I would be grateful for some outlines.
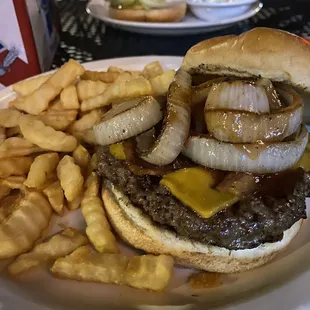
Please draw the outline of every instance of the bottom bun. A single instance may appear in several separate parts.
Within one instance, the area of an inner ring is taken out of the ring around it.
[[[148,9],[150,10],[142,9],[115,9],[110,6],[110,17],[115,19],[122,20],[136,21],[145,22],[176,22],[180,21],[184,18],[186,11],[186,3],[182,3],[176,6],[158,9]]]
[[[301,228],[302,220],[297,221],[290,229],[285,231],[282,240],[274,243],[266,243],[252,249],[240,250],[229,250],[225,248],[204,244],[177,236],[176,233],[158,226],[138,208],[134,207],[127,197],[113,186],[110,182],[107,187],[102,189],[102,196],[106,210],[111,224],[115,230],[123,240],[136,248],[141,249],[149,253],[158,254],[165,254],[173,256],[176,260],[177,264],[187,267],[195,268],[211,272],[228,273],[234,273],[249,270],[265,264],[272,259],[275,255],[288,246],[291,241],[296,235]]]

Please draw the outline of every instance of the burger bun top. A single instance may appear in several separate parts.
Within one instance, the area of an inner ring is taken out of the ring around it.
[[[182,68],[193,74],[214,74],[241,77],[260,77],[267,78],[275,82],[282,82],[294,86],[307,92],[310,92],[310,65],[308,65],[310,57],[310,42],[305,39],[284,31],[270,28],[256,28],[237,36],[232,35],[213,38],[199,43],[192,47],[187,53],[183,61]]]

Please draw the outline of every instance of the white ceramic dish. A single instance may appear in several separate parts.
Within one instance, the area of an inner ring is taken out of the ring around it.
[[[187,3],[191,11],[196,17],[205,21],[215,21],[232,18],[238,16],[242,15],[249,11],[251,7],[257,0],[245,0],[230,2],[220,2],[205,0],[187,0]]]
[[[264,5],[258,2],[251,5],[249,9],[244,13],[237,16],[232,17],[219,20],[205,21],[199,19],[190,13],[186,15],[182,22],[172,23],[156,23],[136,22],[116,20],[109,17],[109,4],[103,0],[91,0],[87,6],[87,12],[91,15],[103,21],[108,25],[115,28],[136,33],[156,35],[185,35],[205,33],[210,32],[231,26],[231,24],[242,21],[251,17],[258,13]]]
[[[162,293],[154,293],[120,286],[90,283],[81,283],[73,281],[56,279],[49,274],[45,268],[33,270],[19,278],[14,280],[7,278],[2,270],[0,277],[0,310],[77,310],[128,309],[151,310],[169,310],[210,309],[214,306],[218,306],[223,310],[305,310],[310,309],[310,296],[309,292],[310,282],[310,221],[306,219],[300,232],[291,245],[279,256],[269,264],[258,269],[240,274],[222,276],[223,285],[217,288],[202,290],[192,290],[185,284],[187,276],[193,271],[188,269],[176,268],[172,279],[166,291]],[[176,57],[148,56],[150,57],[138,57],[114,59],[92,62],[85,65],[86,69],[95,70],[107,69],[108,66],[118,66],[127,69],[142,69],[145,64],[158,59],[167,69],[179,68],[182,58]],[[79,210],[67,214],[61,218],[53,218],[49,232],[53,233],[61,229],[60,223],[82,229],[86,226]],[[6,107],[8,102],[15,96],[10,87],[0,91],[0,108]],[[137,251],[123,245],[121,250],[128,254],[134,253]],[[0,270],[5,266],[6,262],[0,264]],[[308,202],[308,215],[310,212],[310,206]]]

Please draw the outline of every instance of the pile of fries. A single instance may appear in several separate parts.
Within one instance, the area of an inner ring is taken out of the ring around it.
[[[114,104],[124,99],[145,95],[164,96],[175,75],[175,70],[164,71],[158,62],[149,63],[142,71],[126,71],[116,67],[111,67],[106,71],[87,71],[77,61],[71,60],[54,73],[26,80],[12,86],[17,96],[7,108],[0,111],[0,259],[14,259],[8,266],[9,274],[16,276],[42,264],[49,264],[51,273],[56,276],[63,278],[127,285],[138,288],[161,290],[165,288],[171,276],[173,267],[173,258],[163,255],[158,256],[148,255],[128,257],[119,253],[117,243],[105,214],[103,203],[100,194],[100,181],[95,171],[96,167],[95,139],[92,128]],[[86,223],[86,234],[71,227],[66,228],[42,241],[42,234],[47,230],[52,216],[61,216],[80,207]]]

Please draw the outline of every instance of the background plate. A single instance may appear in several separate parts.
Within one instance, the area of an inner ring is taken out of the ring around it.
[[[205,33],[210,32],[228,27],[232,24],[249,18],[253,16],[259,12],[263,6],[263,4],[258,2],[252,5],[248,12],[235,17],[218,21],[206,21],[200,20],[192,15],[191,13],[187,13],[183,21],[176,23],[155,23],[137,22],[116,20],[109,17],[108,8],[108,3],[103,0],[92,0],[87,7],[87,12],[91,15],[103,21],[108,25],[112,27],[127,31],[145,34],[160,35],[184,35]]]
[[[310,309],[310,296],[309,292],[310,282],[310,220],[305,220],[300,232],[291,245],[280,255],[266,266],[245,273],[222,276],[223,285],[217,288],[201,290],[191,290],[186,284],[187,276],[193,271],[182,268],[176,268],[172,279],[165,293],[154,293],[120,286],[91,283],[81,283],[74,281],[57,279],[51,276],[45,268],[35,269],[17,279],[11,279],[7,277],[3,268],[7,262],[2,263],[0,269],[3,269],[0,276],[0,310],[18,309],[29,310],[79,310],[126,309],[159,310],[178,309],[182,310],[193,309],[210,309],[216,306],[226,310],[271,310],[305,310]],[[106,60],[89,63],[84,66],[88,69],[106,69],[109,65],[118,66],[128,69],[142,69],[145,64],[158,59],[167,69],[178,68],[182,60],[182,57],[171,57],[149,56]],[[67,214],[61,218],[55,216],[51,224],[50,232],[53,233],[61,229],[60,224],[82,228],[86,226],[79,210]],[[0,107],[5,107],[7,103],[14,95],[10,87],[0,91]],[[122,250],[129,255],[135,253],[135,250],[122,244]],[[310,214],[310,204],[308,204],[308,214]]]

